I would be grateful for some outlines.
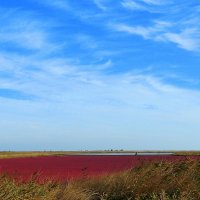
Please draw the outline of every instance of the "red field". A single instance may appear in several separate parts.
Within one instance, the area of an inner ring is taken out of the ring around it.
[[[122,171],[133,167],[143,162],[159,160],[167,160],[172,161],[174,160],[185,159],[185,157],[175,156],[48,156],[44,157],[20,158],[0,159],[0,174],[6,173],[11,176],[16,178],[18,180],[25,180],[30,179],[33,174],[37,173],[39,174],[38,179],[39,181],[52,180],[60,180],[64,181],[73,178],[82,178],[86,176],[95,176],[110,173]]]

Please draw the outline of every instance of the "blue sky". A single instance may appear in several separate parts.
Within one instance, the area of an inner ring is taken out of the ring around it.
[[[199,149],[200,131],[199,121],[200,117],[200,6],[197,0],[186,1],[164,0],[85,0],[78,1],[66,0],[22,0],[18,1],[10,0],[2,1],[0,3],[0,123],[0,150],[67,150],[106,149],[169,150],[174,149],[195,150]]]

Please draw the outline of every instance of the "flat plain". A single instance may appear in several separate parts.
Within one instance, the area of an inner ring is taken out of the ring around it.
[[[197,152],[162,152],[147,152],[106,152],[94,151],[92,152],[1,152],[0,167],[0,199],[5,200],[42,200],[46,199],[51,200],[140,200],[188,200],[186,199],[196,200],[200,199],[200,167],[200,157]]]

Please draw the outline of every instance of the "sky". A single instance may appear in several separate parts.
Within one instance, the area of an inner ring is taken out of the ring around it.
[[[198,150],[200,138],[200,24],[200,3],[195,0],[100,0],[7,0],[0,0],[0,150],[94,150],[103,149],[152,150]]]

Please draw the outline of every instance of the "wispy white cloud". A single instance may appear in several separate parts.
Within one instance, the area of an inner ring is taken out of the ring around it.
[[[190,29],[186,29],[180,33],[164,33],[164,35],[160,38],[168,40],[176,44],[181,48],[191,51],[199,51],[200,49],[200,40],[199,33],[200,35],[200,30]]]
[[[147,4],[156,5],[168,4],[170,1],[171,0],[140,0],[143,2]]]
[[[87,70],[83,70],[81,65],[79,66],[72,64],[68,60],[55,58],[49,59],[32,56],[30,57],[16,56],[12,54],[3,57],[1,52],[1,72],[12,72],[12,77],[0,77],[0,87],[17,90],[34,96],[38,96],[39,99],[48,99],[52,101],[57,101],[61,96],[61,101],[67,101],[66,93],[70,94],[74,88],[78,89],[85,88],[85,91],[89,92],[95,88],[97,97],[98,91],[105,92],[106,98],[111,98],[124,103],[125,104],[132,104],[132,96],[130,99],[126,97],[128,93],[139,98],[136,104],[140,104],[141,98],[144,98],[143,104],[154,104],[152,98],[152,102],[149,102],[150,98],[146,98],[142,95],[154,95],[158,97],[166,94],[171,95],[175,95],[182,92],[189,93],[193,91],[186,90],[164,83],[161,78],[157,78],[152,76],[141,74],[128,73],[115,75],[105,75],[102,70],[110,67],[114,64],[110,60],[102,64],[103,65],[98,64],[88,67]],[[130,91],[134,92],[135,95],[131,94]],[[87,98],[87,93],[84,98]],[[87,84],[82,86],[81,84]]]
[[[169,22],[165,21],[161,21],[157,20],[158,21],[155,21],[153,26],[145,27],[147,26],[132,26],[125,24],[119,24],[111,25],[111,29],[112,27],[118,31],[126,32],[130,34],[133,34],[141,36],[146,39],[153,39],[158,40],[162,38],[162,34],[169,28],[173,25]]]
[[[199,10],[197,6],[192,8],[189,2],[188,3],[184,2],[177,5],[176,1],[170,0],[171,1],[161,0],[123,0],[120,4],[124,7],[133,10],[144,10],[150,12],[157,12],[161,11],[161,17],[150,18],[148,25],[127,25],[127,23],[119,23],[115,26],[116,30],[126,32],[130,34],[138,35],[146,39],[150,39],[156,41],[170,42],[176,44],[180,48],[190,51],[194,51],[198,52],[200,49],[200,39],[199,35],[200,31],[200,27],[198,23],[199,14]],[[184,16],[183,13],[187,13],[188,14]],[[170,12],[166,12],[167,9]]]
[[[19,46],[24,47],[28,49],[39,49],[43,48],[46,44],[45,40],[43,39],[45,38],[42,32],[38,31],[28,30],[24,30],[20,32],[19,30],[16,30],[16,32],[12,31],[12,33],[8,34],[5,35],[5,32],[1,33],[0,36],[0,40],[3,42],[9,42],[17,44]]]
[[[102,10],[104,11],[108,9],[107,8],[105,5],[105,0],[93,0],[97,7]]]
[[[40,22],[39,22],[27,17],[27,18],[23,16],[24,17],[16,17],[16,19],[7,22],[7,24],[1,27],[0,34],[0,42],[3,43],[10,43],[26,49],[40,50],[45,49],[48,51],[50,51],[57,47],[56,46],[56,45],[50,42],[49,35],[49,33]]]
[[[170,4],[171,1],[161,0],[123,0],[122,2],[121,0],[121,4],[124,8],[132,10],[139,10],[139,11],[141,10],[149,12],[161,12],[161,10],[157,9],[160,7],[158,6],[163,6],[167,4]]]
[[[118,31],[125,32],[131,34],[138,35],[144,38],[144,39],[148,39],[156,41],[170,42],[174,43],[179,47],[186,50],[193,51],[199,51],[200,49],[200,36],[199,38],[200,29],[192,28],[184,28],[181,32],[173,31],[174,26],[176,26],[176,23],[173,24],[169,22],[165,21],[155,21],[153,26],[147,26],[149,27],[143,26],[132,26],[125,24],[115,24],[115,25],[111,27]]]
[[[147,8],[143,5],[140,4],[132,0],[125,0],[121,2],[121,5],[125,8],[133,10],[147,10]]]
[[[150,35],[153,31],[153,29],[151,27],[149,28],[139,26],[133,27],[135,26],[131,26],[124,24],[114,24],[116,25],[112,26],[115,30],[123,32],[128,32],[126,33],[132,34],[139,35],[145,38],[146,39],[150,37]]]

